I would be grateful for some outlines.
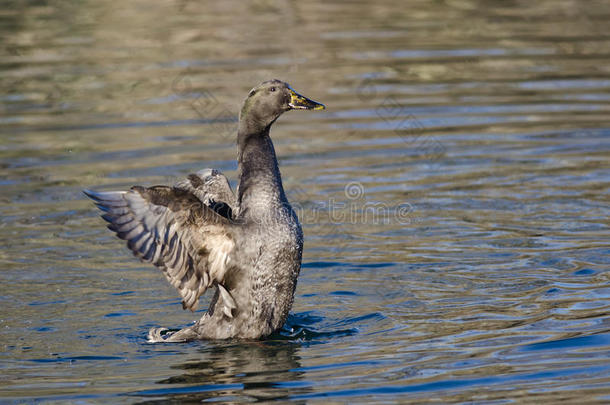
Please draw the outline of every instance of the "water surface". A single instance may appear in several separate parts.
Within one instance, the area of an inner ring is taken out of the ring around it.
[[[112,403],[292,401],[297,403],[444,402],[502,403],[506,401],[603,403],[610,401],[610,235],[608,231],[610,167],[610,8],[606,1],[438,1],[314,2],[252,1],[83,2],[62,0],[46,2],[6,2],[0,15],[0,198],[1,234],[0,328],[2,335],[0,396],[7,402]],[[303,266],[290,319],[282,332],[262,342],[199,342],[177,345],[147,345],[146,334],[150,327],[183,327],[202,315],[209,296],[195,315],[181,310],[178,296],[158,270],[138,262],[106,228],[82,188],[124,189],[134,184],[167,184],[201,168],[213,167],[236,179],[235,125],[240,103],[254,84],[275,77],[288,81],[298,91],[327,105],[326,112],[289,112],[274,125],[273,135],[287,193],[300,215],[306,237]]]

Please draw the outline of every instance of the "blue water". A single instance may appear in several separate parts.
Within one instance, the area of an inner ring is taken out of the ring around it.
[[[543,1],[517,4],[484,0],[453,2],[399,1],[294,4],[279,1],[122,3],[57,0],[45,4],[9,2],[0,16],[0,190],[0,334],[0,403],[47,403],[290,402],[301,403],[604,403],[610,401],[610,204],[610,137],[609,8],[605,2]],[[305,234],[304,260],[292,311],[283,329],[263,342],[215,341],[152,345],[145,340],[150,327],[182,328],[203,315],[210,297],[205,297],[196,313],[182,310],[177,293],[156,269],[138,262],[108,230],[81,189],[126,189],[132,185],[170,184],[206,166],[220,169],[236,183],[235,130],[240,103],[255,83],[274,77],[284,79],[300,92],[327,105],[325,112],[290,112],[279,119],[272,132],[286,192],[302,222]]]

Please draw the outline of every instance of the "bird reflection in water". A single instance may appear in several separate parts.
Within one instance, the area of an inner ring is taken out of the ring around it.
[[[136,395],[155,396],[163,396],[163,402],[175,400],[182,402],[199,402],[207,400],[230,402],[283,400],[293,396],[311,392],[311,387],[299,386],[304,374],[301,368],[299,354],[301,344],[285,341],[270,340],[253,342],[214,342],[199,348],[199,359],[192,359],[170,368],[180,370],[180,374],[158,381],[158,384],[181,386],[176,388],[169,388],[137,393]],[[143,403],[156,403],[153,399]]]

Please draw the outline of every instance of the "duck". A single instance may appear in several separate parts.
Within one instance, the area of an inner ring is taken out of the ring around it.
[[[194,312],[202,295],[208,290],[214,291],[207,310],[200,319],[190,326],[172,331],[163,327],[152,328],[147,335],[150,343],[175,343],[195,340],[236,339],[262,339],[278,331],[285,323],[292,305],[303,253],[303,232],[299,221],[286,196],[270,132],[271,127],[282,114],[291,110],[323,110],[326,106],[297,93],[288,83],[275,79],[263,82],[249,92],[240,110],[237,137],[238,185],[234,193],[226,176],[216,169],[203,169],[170,186],[160,185],[150,187],[134,186],[128,191],[83,191],[102,212],[102,217],[117,237],[127,242],[127,247],[139,259],[160,269],[169,283],[177,289],[182,299],[182,307]]]

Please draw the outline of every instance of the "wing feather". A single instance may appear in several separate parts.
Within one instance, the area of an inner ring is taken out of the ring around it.
[[[234,218],[237,214],[237,204],[235,196],[226,177],[220,171],[213,169],[204,169],[194,174],[189,174],[186,179],[176,183],[174,187],[191,193],[201,201],[207,205],[220,215],[229,218]]]
[[[211,285],[216,285],[224,291],[222,295],[225,302],[234,303],[233,299],[222,285],[226,275],[230,268],[229,263],[235,244],[232,236],[236,225],[228,218],[208,205],[215,199],[225,198],[231,200],[225,203],[231,208],[235,207],[235,199],[226,179],[221,173],[215,171],[212,173],[200,172],[196,175],[190,175],[188,179],[174,187],[157,186],[148,188],[135,186],[129,191],[105,192],[95,192],[86,190],[85,194],[90,197],[103,212],[102,218],[109,223],[108,228],[115,232],[119,238],[126,240],[128,248],[143,261],[151,263],[161,269],[169,282],[178,290],[182,298],[183,308],[194,310],[198,303],[199,298]],[[207,178],[199,178],[199,173],[208,174]]]

